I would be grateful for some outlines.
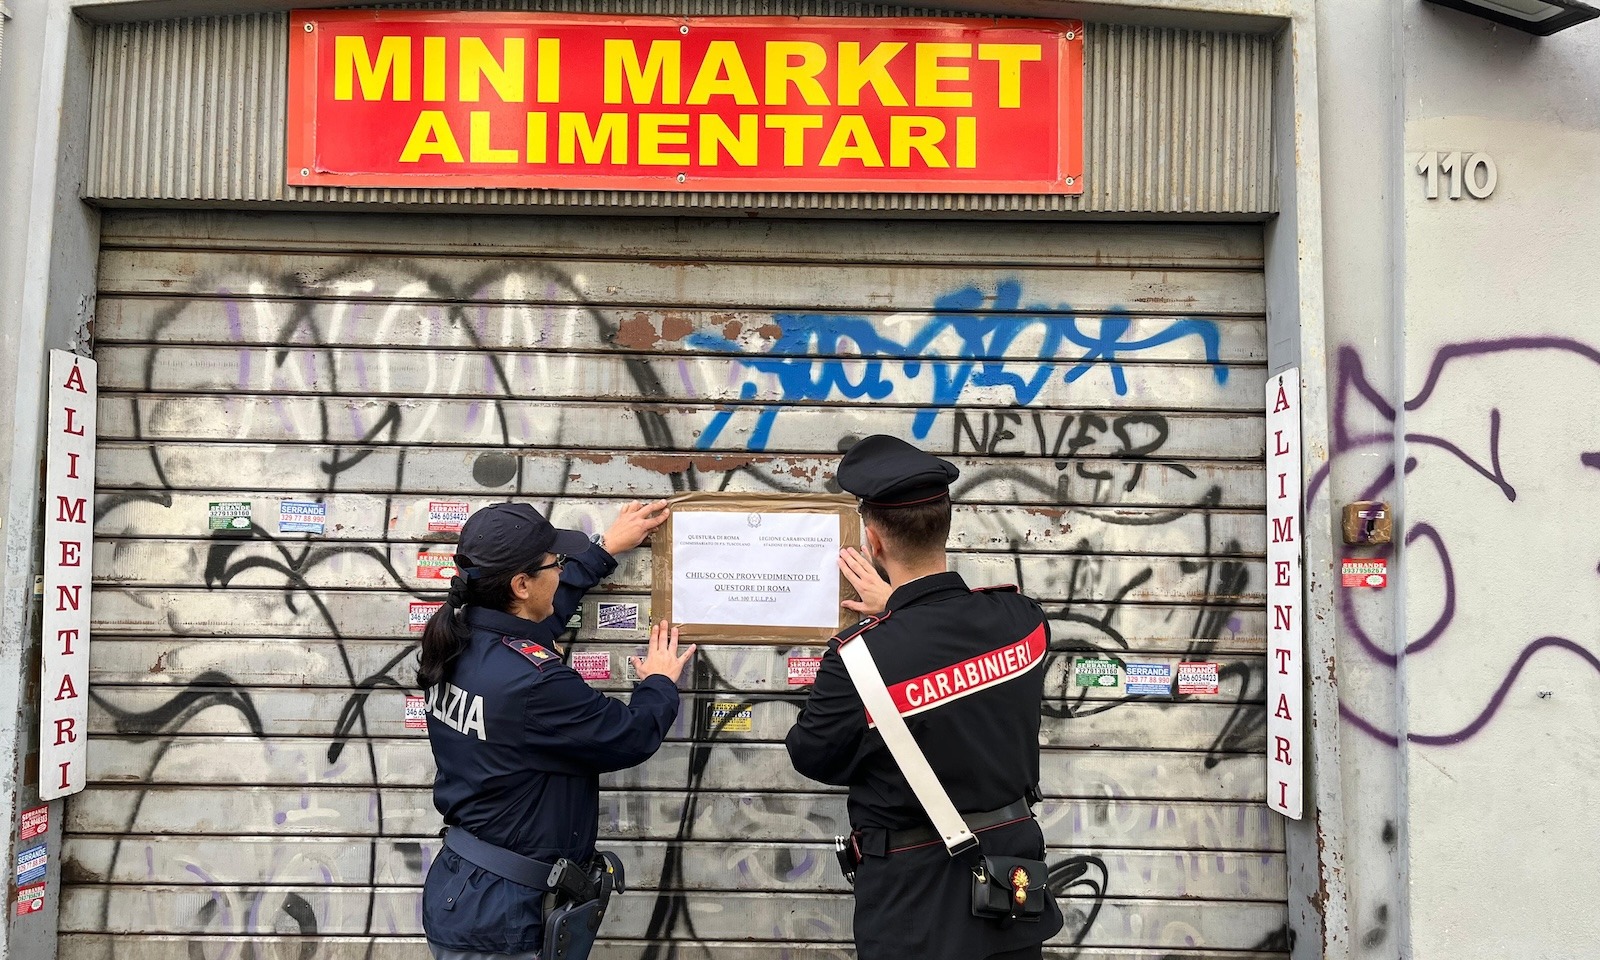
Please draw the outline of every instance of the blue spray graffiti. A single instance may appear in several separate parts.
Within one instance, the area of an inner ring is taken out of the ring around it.
[[[1144,339],[1124,340],[1132,324],[1126,312],[1114,311],[1094,322],[1095,332],[1085,330],[1065,306],[1021,305],[1020,283],[1010,280],[1000,282],[992,298],[973,285],[937,298],[929,319],[904,342],[884,335],[870,317],[828,314],[777,314],[774,319],[782,333],[766,355],[745,356],[737,343],[708,331],[691,334],[685,342],[702,349],[738,354],[746,371],[775,376],[781,393],[780,403],[762,409],[747,445],[750,450],[765,450],[773,424],[787,403],[841,398],[883,400],[893,395],[895,382],[885,374],[897,367],[906,380],[926,375],[931,381],[931,406],[918,411],[913,420],[914,437],[924,439],[944,407],[954,405],[969,386],[1009,388],[1018,405],[1029,405],[1064,366],[1063,382],[1075,383],[1097,368],[1107,371],[1117,395],[1127,395],[1127,378],[1119,358],[1191,336],[1199,338],[1218,385],[1227,383],[1229,369],[1220,361],[1220,333],[1213,321],[1185,317]],[[1026,369],[1014,366],[1020,359],[1005,357],[1015,341],[1037,329],[1042,335]],[[719,410],[697,442],[701,449],[712,447],[736,410]],[[941,354],[936,344],[948,332],[959,345],[953,354]],[[745,382],[740,397],[748,401],[758,394],[757,384]]]

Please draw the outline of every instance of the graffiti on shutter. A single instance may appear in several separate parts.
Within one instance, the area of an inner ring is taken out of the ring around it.
[[[895,433],[959,462],[952,564],[973,583],[1015,582],[1043,603],[1054,625],[1044,723],[1044,824],[1069,924],[1056,943],[1098,959],[1236,949],[1254,958],[1287,954],[1283,828],[1264,807],[1263,289],[1258,228],[1025,224],[443,219],[121,212],[107,215],[97,325],[101,388],[90,788],[69,807],[63,951],[145,958],[217,953],[234,937],[327,960],[415,955],[420,877],[439,848],[426,737],[404,724],[414,651],[407,606],[443,596],[417,556],[451,542],[434,505],[520,497],[553,509],[558,524],[597,531],[624,501],[691,489],[827,490],[840,449],[869,432]],[[606,927],[605,958],[715,955],[739,960],[848,955],[851,904],[828,847],[845,828],[843,795],[794,774],[780,742],[806,689],[789,683],[789,658],[817,656],[817,647],[731,645],[703,649],[679,724],[657,758],[604,780],[601,833],[628,860],[631,891]],[[636,551],[586,602],[579,643],[625,664],[648,623],[648,551]],[[1219,664],[1218,696],[1164,697],[1073,685],[1073,657]],[[323,502],[323,533],[214,535],[207,527],[212,502]],[[595,633],[600,601],[640,604],[634,628]],[[730,736],[710,728],[711,703],[749,711],[749,729]],[[620,693],[630,686],[621,669],[596,685]]]

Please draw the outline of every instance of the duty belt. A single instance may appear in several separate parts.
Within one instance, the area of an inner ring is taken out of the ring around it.
[[[477,867],[524,886],[545,890],[550,889],[550,880],[554,864],[533,859],[482,840],[463,828],[457,826],[447,828],[444,837],[444,845],[463,859]]]
[[[1004,807],[990,811],[963,814],[962,818],[973,833],[1032,818],[1032,804],[1028,798],[1021,798]],[[942,842],[941,836],[932,825],[888,831],[886,836],[888,852],[892,853],[911,848]]]

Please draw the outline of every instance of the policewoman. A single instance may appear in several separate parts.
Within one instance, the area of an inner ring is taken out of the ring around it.
[[[639,764],[656,753],[680,709],[677,681],[694,648],[678,652],[677,631],[660,622],[652,627],[647,656],[631,659],[640,679],[627,702],[597,692],[563,661],[555,642],[586,591],[617,568],[615,555],[637,547],[668,515],[665,501],[646,505],[629,503],[602,537],[556,528],[528,503],[498,503],[475,511],[462,528],[449,596],[423,632],[417,681],[427,696],[429,739],[437,770],[433,798],[446,826],[444,847],[433,861],[423,888],[423,925],[433,955],[441,960],[538,957],[541,950],[550,870],[562,859],[585,866],[596,856],[599,775]]]
[[[985,854],[1044,861],[1044,834],[1032,813],[1040,775],[1039,737],[1048,628],[1040,606],[1011,587],[973,589],[947,567],[946,545],[951,523],[950,484],[958,477],[957,467],[890,436],[863,438],[846,452],[837,470],[838,485],[859,498],[867,555],[846,550],[839,563],[864,600],[845,605],[872,616],[831,640],[808,698],[785,742],[796,771],[822,783],[847,786],[851,836],[843,855],[855,863],[854,931],[859,960],[963,960],[1040,958],[1043,942],[1061,930],[1063,916],[1040,876],[1020,877],[1035,912],[1030,918],[975,916],[973,857],[952,857],[867,712],[839,653],[844,643],[864,643],[928,764]]]

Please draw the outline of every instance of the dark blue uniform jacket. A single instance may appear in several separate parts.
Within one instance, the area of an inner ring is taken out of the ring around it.
[[[666,677],[651,676],[637,684],[628,704],[594,690],[555,653],[554,643],[586,591],[615,569],[617,561],[597,545],[565,565],[552,617],[538,624],[501,612],[468,607],[463,611],[472,629],[471,642],[451,667],[447,679],[428,691],[428,730],[436,765],[435,804],[447,826],[461,826],[485,841],[538,860],[592,857],[597,835],[599,774],[635,766],[656,752],[677,715],[680,694]],[[543,890],[525,887],[478,869],[445,848],[439,852],[426,878],[423,899],[423,925],[430,942],[453,949],[497,953],[531,952],[541,947]]]

